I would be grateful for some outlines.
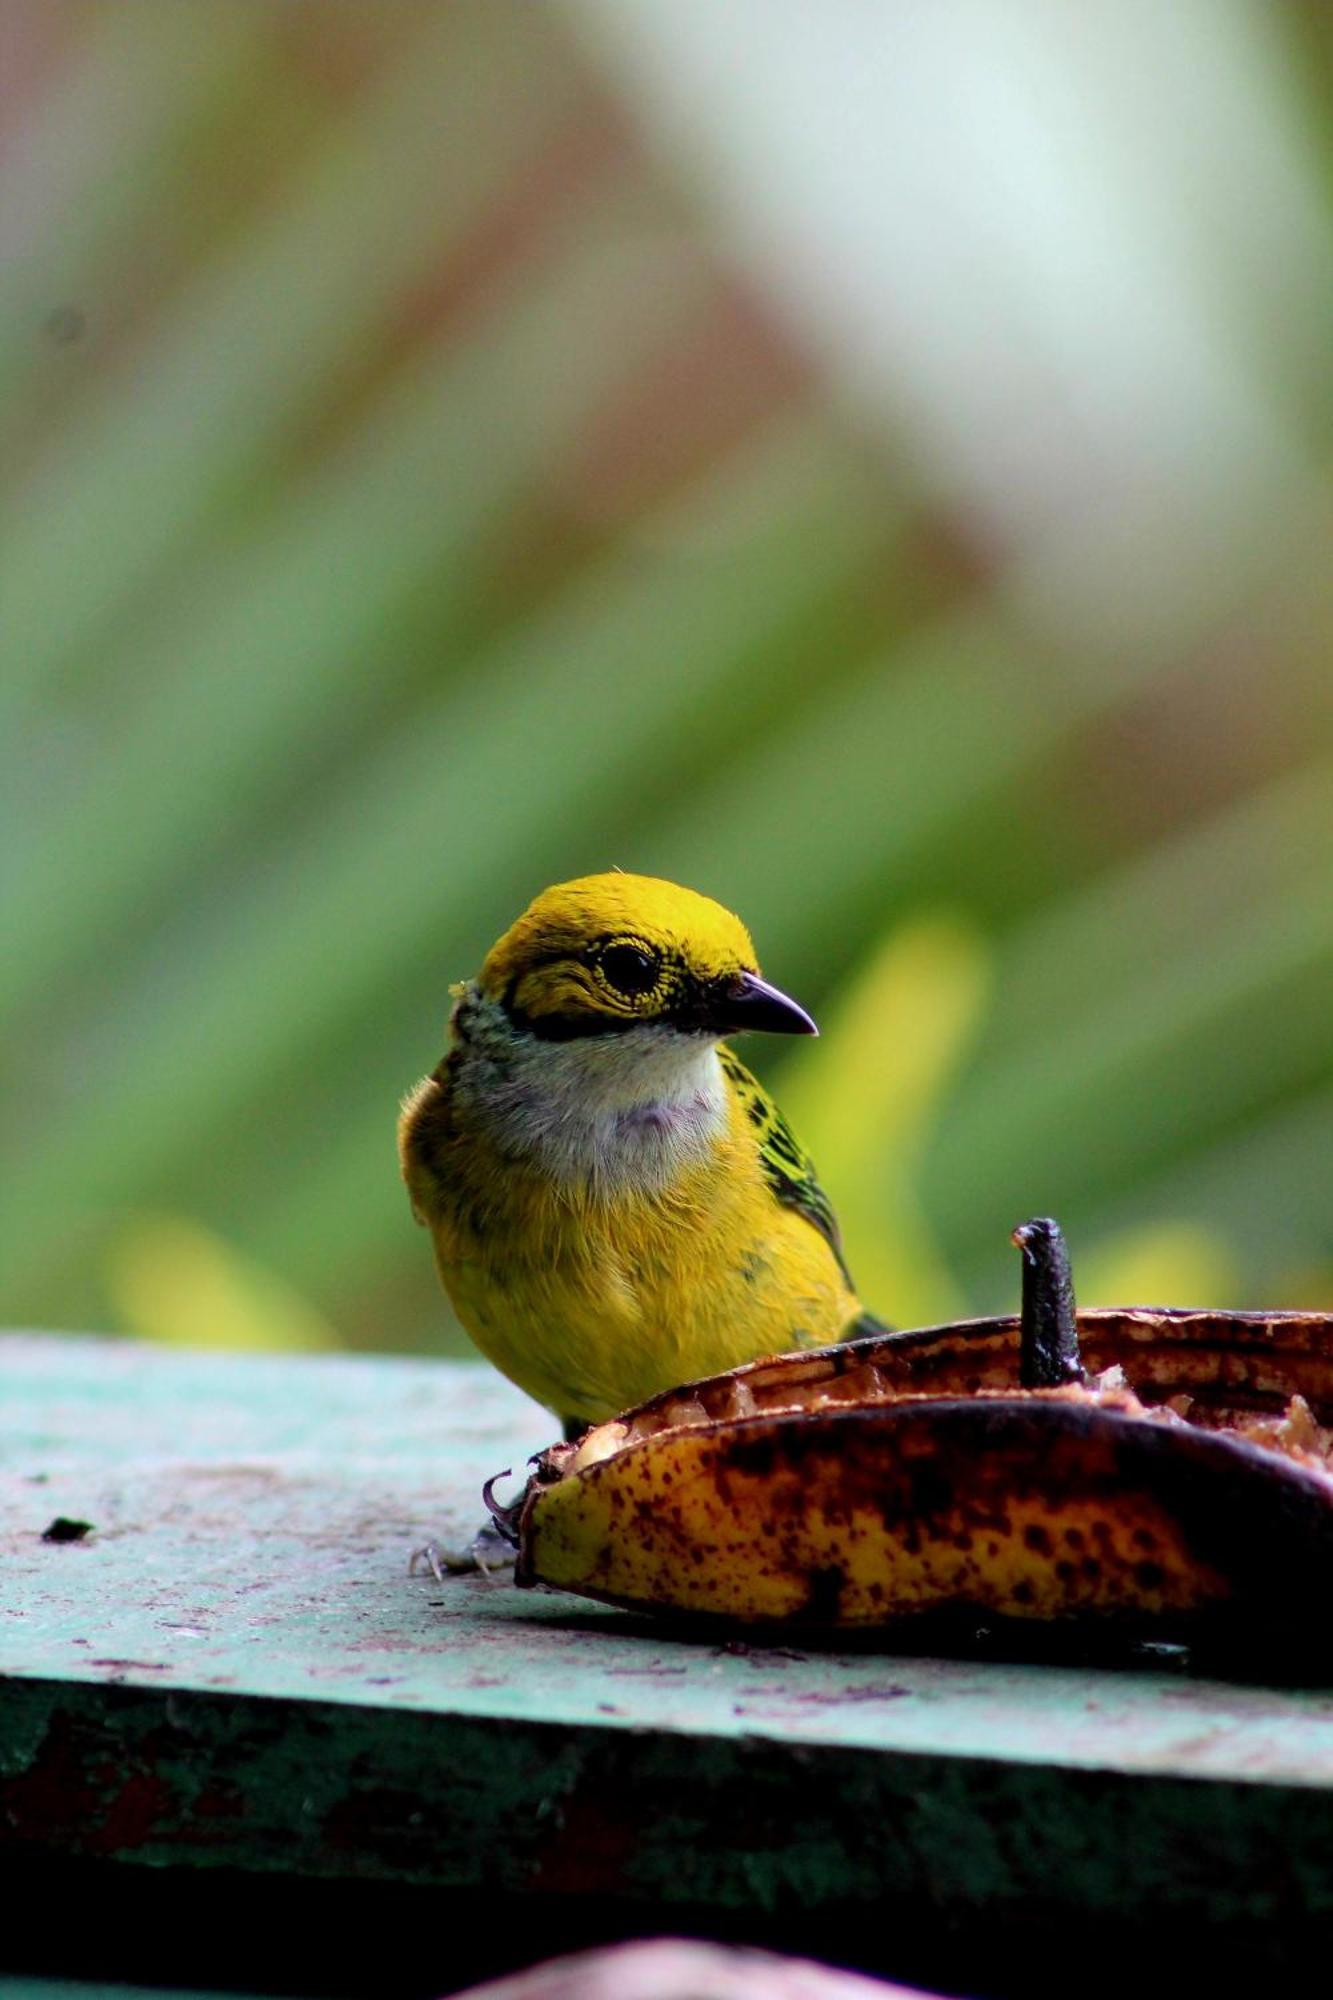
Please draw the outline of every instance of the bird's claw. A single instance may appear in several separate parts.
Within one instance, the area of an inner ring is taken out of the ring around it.
[[[465,1549],[450,1548],[433,1540],[413,1552],[409,1565],[409,1575],[418,1575],[424,1569],[441,1585],[450,1576],[479,1574],[489,1578],[513,1567],[517,1551],[491,1522],[482,1526]]]

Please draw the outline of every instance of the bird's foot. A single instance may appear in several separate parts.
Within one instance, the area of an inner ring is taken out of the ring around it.
[[[512,1568],[516,1559],[516,1549],[501,1533],[493,1522],[488,1522],[478,1530],[465,1549],[451,1548],[433,1540],[413,1552],[409,1566],[410,1576],[427,1570],[439,1584],[451,1575],[480,1574],[488,1577]]]

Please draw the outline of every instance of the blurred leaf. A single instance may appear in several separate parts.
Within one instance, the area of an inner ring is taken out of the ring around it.
[[[146,690],[100,730],[79,784],[32,801],[22,832],[24,864],[13,886],[14,918],[26,943],[5,970],[6,1004],[20,1006],[58,972],[62,957],[94,955],[100,934],[181,875],[238,811],[289,780],[292,764],[373,717],[386,683],[363,668],[399,603],[432,570],[451,576],[455,605],[464,600],[486,539],[624,370],[687,325],[697,296],[688,267],[666,242],[624,233],[624,216],[599,218],[591,240],[559,245],[551,270],[528,274],[526,294],[464,346],[432,350],[369,414],[341,454],[289,490],[278,527],[262,512],[239,549],[229,539],[159,625],[136,634],[136,673]],[[560,394],[548,393],[548,369],[559,374]]]
[[[1163,1305],[1235,1308],[1238,1296],[1239,1278],[1236,1258],[1220,1235],[1191,1223],[1167,1221],[1103,1239],[1075,1257],[1075,1286],[1079,1305]]]
[[[550,39],[517,11],[422,8],[413,39],[386,79],[373,78],[342,120],[334,118],[287,185],[219,257],[206,261],[185,296],[173,300],[90,403],[71,410],[6,529],[0,560],[8,618],[21,641],[7,683],[7,701],[97,655],[106,630],[153,575],[188,549],[190,534],[256,455],[263,457],[329,389],[358,347],[374,337],[410,285],[447,256],[511,172],[569,108],[568,72],[557,60],[533,61]],[[399,381],[398,411],[413,403],[411,376]],[[439,173],[442,138],[451,142],[449,172]],[[434,419],[417,406],[426,439]],[[157,162],[149,153],[140,169],[153,176]]]
[[[0,388],[17,413],[24,381],[50,360],[34,336],[61,301],[100,298],[115,251],[160,210],[163,174],[189,132],[243,92],[247,73],[265,74],[267,23],[254,10],[234,8],[215,14],[205,38],[186,10],[126,3],[83,13],[65,64],[41,104],[7,109],[6,216],[6,282],[0,304]]]
[[[820,1038],[792,1057],[781,1072],[780,1096],[784,1109],[813,1157],[839,1216],[849,1261],[861,1295],[874,1311],[902,1326],[953,1318],[965,1309],[913,1191],[918,1154],[943,1091],[950,1085],[978,1027],[989,988],[988,954],[976,933],[956,918],[929,915],[903,925],[887,937],[827,1010]]]
[[[334,1329],[278,1275],[243,1256],[200,1223],[182,1216],[142,1216],[123,1227],[105,1251],[106,1288],[126,1332],[168,1344],[212,1348],[312,1351],[338,1345]]]
[[[1143,1218],[1176,1215],[1224,1242],[1237,1266],[1237,1285],[1228,1303],[1250,1308],[1317,1305],[1328,1295],[1327,1279],[1333,1263],[1333,1092],[1316,1090],[1261,1121],[1244,1120],[1232,1134],[1206,1147],[1188,1149],[1156,1175],[1143,1174],[1091,1212],[1082,1206],[1068,1214],[1071,1223],[1132,1233],[1148,1225]]]

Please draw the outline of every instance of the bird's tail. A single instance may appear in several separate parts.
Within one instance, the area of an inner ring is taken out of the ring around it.
[[[840,1342],[853,1341],[865,1337],[885,1335],[897,1331],[891,1325],[869,1311],[861,1310],[843,1329],[839,1337]]]

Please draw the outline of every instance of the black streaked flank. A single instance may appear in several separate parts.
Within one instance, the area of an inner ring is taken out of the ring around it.
[[[839,1228],[829,1199],[818,1182],[814,1165],[795,1137],[778,1107],[729,1047],[723,1046],[718,1051],[722,1067],[757,1131],[763,1176],[777,1199],[805,1217],[829,1243],[849,1289],[855,1290],[844,1256]]]

